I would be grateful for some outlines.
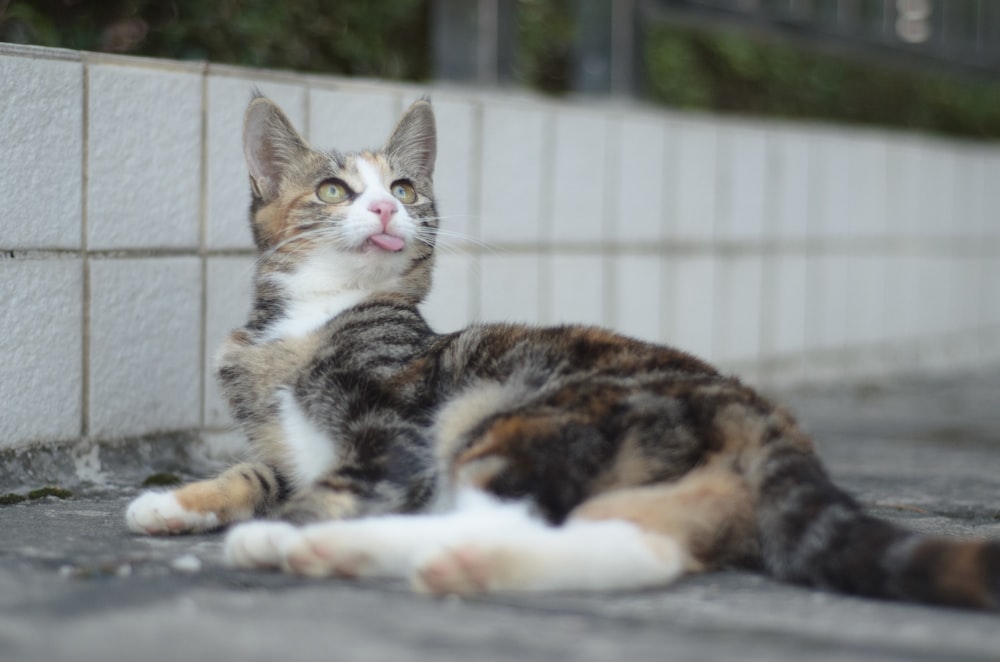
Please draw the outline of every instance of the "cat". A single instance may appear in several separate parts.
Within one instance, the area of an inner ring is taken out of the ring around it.
[[[866,596],[969,607],[996,608],[1000,597],[1000,542],[961,541],[916,534],[874,518],[830,480],[810,440],[787,411],[691,354],[592,327],[477,324],[449,335],[432,332],[417,308],[430,289],[438,225],[432,182],[437,133],[430,101],[418,100],[405,112],[380,151],[319,152],[305,142],[276,104],[257,94],[245,112],[244,147],[252,194],[250,221],[258,253],[250,318],[226,340],[218,355],[217,375],[234,417],[249,440],[254,460],[237,464],[210,480],[142,494],[127,507],[126,522],[135,533],[152,534],[199,532],[234,525],[225,538],[228,563],[241,568],[274,568],[309,576],[400,577],[429,594],[624,589],[667,585],[681,576],[735,565],[760,569],[778,579]],[[517,182],[488,182],[516,193]]]

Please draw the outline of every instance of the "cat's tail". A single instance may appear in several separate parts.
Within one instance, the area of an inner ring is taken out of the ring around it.
[[[763,564],[768,572],[780,579],[865,596],[955,606],[992,609],[1000,609],[1000,541],[950,539],[914,533],[866,514],[857,502],[832,483],[816,455],[802,443],[803,437],[793,423],[764,435],[756,457],[745,474],[756,497],[756,509]]]

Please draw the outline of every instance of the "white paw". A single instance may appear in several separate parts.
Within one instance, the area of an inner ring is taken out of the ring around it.
[[[446,595],[471,595],[484,593],[499,589],[498,582],[505,566],[505,556],[498,547],[483,546],[473,543],[464,543],[457,545],[438,549],[419,561],[410,580],[413,587],[416,591],[437,596]]]
[[[126,522],[130,530],[137,533],[150,535],[186,533],[210,530],[219,526],[219,520],[214,512],[200,513],[186,510],[180,504],[172,492],[160,492],[150,491],[144,493],[130,503],[126,512]]]
[[[225,560],[232,566],[242,568],[279,568],[283,566],[284,549],[301,537],[301,530],[286,522],[266,522],[245,523],[235,527],[227,534],[224,546]]]

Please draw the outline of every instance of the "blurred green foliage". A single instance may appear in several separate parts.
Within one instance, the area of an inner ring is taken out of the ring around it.
[[[250,66],[407,80],[427,80],[431,75],[430,0],[7,0],[0,0],[0,41],[180,59],[196,59]],[[959,135],[1000,139],[1000,82],[897,67],[827,55],[776,40],[763,40],[735,31],[701,31],[665,26],[648,26],[644,45],[645,97],[673,107],[797,118],[814,118],[910,128]],[[518,79],[533,88],[556,95],[570,91],[575,43],[574,0],[517,0]]]
[[[289,0],[0,0],[0,40],[93,51],[112,52],[178,59],[197,59],[259,67],[402,79],[425,79],[430,75],[428,8],[427,0]]]
[[[568,92],[572,83],[572,61],[576,36],[576,28],[570,0],[517,0],[517,37],[518,41],[517,78],[530,87],[552,93]]]
[[[653,28],[646,43],[647,93],[654,101],[687,109],[710,108],[714,110],[793,118],[813,118],[934,131],[954,135],[1000,138],[1000,80],[943,73],[942,69],[925,70],[833,56],[799,48],[785,42],[759,39],[731,31],[703,32],[666,27]]]

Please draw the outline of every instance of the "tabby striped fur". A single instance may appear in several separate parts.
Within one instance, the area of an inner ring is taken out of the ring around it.
[[[211,480],[137,498],[126,516],[134,531],[153,534],[203,530],[267,515],[274,519],[236,526],[227,538],[227,555],[233,564],[318,575],[409,577],[416,588],[434,593],[621,588],[668,583],[680,575],[736,564],[758,567],[778,578],[862,595],[994,609],[1000,597],[1000,543],[925,537],[873,518],[831,481],[791,414],[689,354],[594,328],[482,324],[446,336],[432,332],[416,307],[430,288],[437,218],[431,180],[436,148],[430,103],[420,100],[407,111],[382,150],[343,154],[310,149],[274,103],[258,96],[247,110],[245,146],[253,193],[251,221],[259,253],[253,309],[245,326],[233,333],[219,353],[218,378],[256,457]],[[318,191],[331,179],[348,187],[351,200],[323,202]]]

